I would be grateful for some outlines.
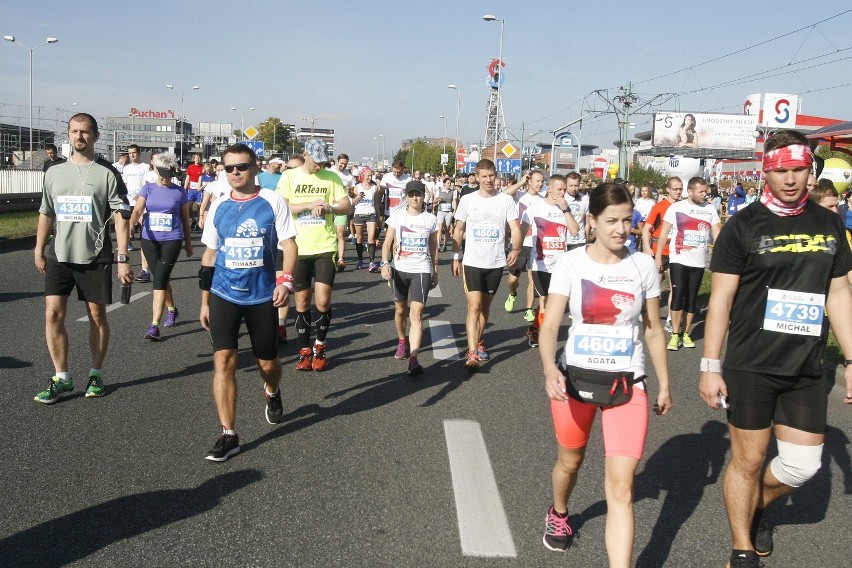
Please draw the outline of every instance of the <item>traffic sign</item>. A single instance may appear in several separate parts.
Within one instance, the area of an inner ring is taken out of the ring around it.
[[[576,140],[572,133],[568,132],[560,135],[557,139],[557,145],[564,147],[576,147],[577,145]]]
[[[498,174],[519,174],[521,171],[521,159],[498,159],[496,165]]]
[[[245,137],[246,137],[250,140],[254,140],[254,139],[259,133],[259,132],[253,125],[249,125],[246,129],[244,133]]]
[[[448,164],[448,154],[446,153],[442,153],[440,156],[440,164],[443,165],[444,165]]]
[[[507,142],[503,147],[501,151],[508,158],[512,158],[512,157],[517,151],[517,149],[509,142]]]
[[[247,146],[253,150],[258,157],[263,157],[265,154],[265,143],[262,141],[255,141],[249,140],[242,143]]]

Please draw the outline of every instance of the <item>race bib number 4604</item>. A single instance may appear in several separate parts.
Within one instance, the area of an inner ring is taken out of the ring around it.
[[[263,238],[226,238],[223,246],[221,250],[225,257],[225,267],[233,269],[242,269],[259,267],[263,266]]]
[[[576,324],[573,330],[573,343],[574,361],[586,367],[604,370],[612,370],[623,369],[629,366],[633,353],[633,331],[631,326],[614,326],[594,324]]]
[[[93,205],[91,196],[57,196],[55,209],[56,213],[56,221],[61,222],[84,222],[91,223],[93,219]]]
[[[822,326],[824,315],[825,295],[774,289],[769,288],[768,293],[763,328],[768,331],[790,334],[813,336],[820,336],[822,332]]]

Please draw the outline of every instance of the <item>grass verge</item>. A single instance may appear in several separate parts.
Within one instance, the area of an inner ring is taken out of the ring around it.
[[[36,211],[20,211],[14,212],[0,213],[0,240],[30,236],[35,235],[39,213]]]

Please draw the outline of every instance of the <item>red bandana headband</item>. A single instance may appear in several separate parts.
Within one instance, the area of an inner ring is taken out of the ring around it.
[[[808,168],[812,166],[813,159],[809,147],[804,145],[796,144],[775,149],[765,154],[763,160],[763,171],[765,172],[779,169]],[[795,203],[785,203],[774,196],[767,182],[760,197],[760,202],[776,215],[783,216],[792,216],[801,214],[807,202],[808,195],[805,191],[799,201]]]

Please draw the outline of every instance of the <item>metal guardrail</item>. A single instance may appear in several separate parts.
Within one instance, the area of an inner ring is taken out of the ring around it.
[[[36,170],[0,170],[0,212],[21,211],[35,211],[40,207],[44,173]]]

